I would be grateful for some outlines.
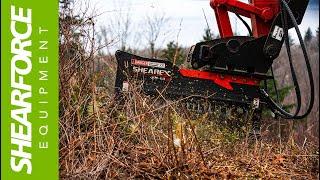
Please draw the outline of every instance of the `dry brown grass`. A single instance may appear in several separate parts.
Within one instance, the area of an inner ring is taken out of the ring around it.
[[[227,130],[223,127],[217,125],[215,120],[204,115],[194,119],[188,118],[179,113],[175,102],[169,102],[165,104],[159,104],[142,94],[139,86],[133,86],[130,92],[126,95],[127,101],[121,106],[117,105],[110,97],[106,90],[99,91],[95,94],[96,99],[91,101],[87,112],[87,116],[78,123],[71,124],[71,117],[66,124],[61,118],[60,149],[60,175],[62,179],[198,179],[254,179],[263,178],[286,179],[317,179],[319,175],[318,147],[308,142],[302,147],[295,144],[293,140],[281,142],[276,137],[272,140],[267,128],[263,131],[261,142],[249,143],[246,138],[235,132]],[[94,111],[92,105],[93,101],[97,104]]]

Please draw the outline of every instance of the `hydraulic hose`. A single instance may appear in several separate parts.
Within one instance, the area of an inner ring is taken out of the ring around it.
[[[295,116],[299,114],[301,107],[301,93],[297,77],[296,72],[294,68],[292,59],[291,50],[289,42],[288,25],[287,17],[287,13],[282,4],[281,5],[281,20],[284,27],[284,34],[285,44],[287,52],[288,58],[289,63],[292,77],[292,79],[295,89],[296,96],[297,102],[297,106],[296,110],[294,114]]]
[[[246,21],[237,13],[234,14],[237,16],[247,29],[250,36],[253,36],[253,33],[250,27]]]
[[[286,111],[276,103],[269,96],[263,89],[261,90],[267,101],[269,101],[268,104],[271,104],[271,108],[273,109],[274,113],[285,119],[302,119],[308,116],[312,110],[314,102],[314,98],[315,92],[314,87],[314,83],[311,66],[310,63],[305,44],[304,44],[301,33],[298,26],[297,22],[289,6],[285,0],[280,0],[281,2],[282,7],[286,10],[293,24],[297,34],[303,53],[306,65],[308,75],[310,84],[310,101],[307,109],[305,113],[301,115],[297,115],[301,112],[299,107],[299,111],[294,114],[292,114]],[[301,106],[301,96],[301,94],[298,102],[300,102],[300,105],[297,106]],[[293,75],[295,72],[293,67],[293,69]],[[299,91],[297,93],[299,96]],[[289,55],[291,56],[291,52]]]

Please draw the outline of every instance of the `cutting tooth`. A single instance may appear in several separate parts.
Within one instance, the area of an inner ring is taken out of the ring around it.
[[[192,104],[193,106],[191,107],[193,107],[192,109],[195,113],[197,106],[197,105],[194,101]]]
[[[190,112],[191,111],[192,111],[193,106],[192,103],[193,102],[188,102]]]
[[[210,102],[208,108],[208,113],[211,114],[213,114],[212,110],[212,106]]]
[[[190,103],[188,102],[186,102],[186,107],[189,112],[190,110]]]
[[[203,113],[207,113],[209,108],[208,102],[204,102],[203,107]]]
[[[217,107],[216,109],[215,107],[215,116],[219,116],[220,115],[221,107]]]
[[[194,106],[193,102],[190,102],[190,111],[193,111],[194,107]]]
[[[232,108],[231,110],[232,106],[231,108],[226,108],[226,114],[228,119],[232,119]]]
[[[202,102],[198,102],[197,105],[197,111],[198,113],[202,113],[201,111],[201,107],[200,103]]]

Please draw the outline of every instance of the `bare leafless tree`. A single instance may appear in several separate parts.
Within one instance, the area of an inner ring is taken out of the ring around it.
[[[130,42],[132,37],[134,37],[132,34],[134,24],[132,23],[130,5],[126,8],[122,8],[121,4],[117,5],[117,2],[114,2],[117,6],[115,10],[113,10],[114,15],[113,16],[106,24],[105,26],[101,26],[99,35],[98,40],[100,44],[109,44],[108,48],[107,49],[108,54],[111,55],[110,47],[111,48],[125,50],[131,49],[130,48]]]
[[[165,36],[169,31],[166,27],[166,23],[168,23],[169,19],[170,18],[167,18],[165,14],[154,14],[150,15],[147,15],[145,19],[146,26],[145,29],[144,36],[148,44],[150,52],[151,57],[156,57],[156,50],[155,52],[156,45],[161,35],[161,34]]]

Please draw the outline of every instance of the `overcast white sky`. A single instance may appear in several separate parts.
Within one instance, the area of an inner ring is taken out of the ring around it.
[[[188,47],[196,43],[201,40],[204,30],[207,26],[204,17],[202,9],[204,10],[208,20],[209,26],[216,35],[218,32],[213,10],[209,7],[209,0],[90,0],[91,6],[95,7],[96,11],[102,13],[102,15],[98,17],[97,22],[98,26],[108,26],[112,20],[119,18],[121,12],[122,16],[129,14],[132,24],[130,37],[133,37],[129,41],[131,46],[143,46],[146,44],[142,34],[145,27],[145,19],[147,15],[152,16],[160,16],[164,14],[169,20],[166,25],[167,30],[164,31],[170,30],[170,33],[162,34],[160,39],[157,43],[157,46],[164,46],[168,41],[177,40],[177,35],[179,31],[181,21],[181,31],[179,37],[179,43],[184,46]],[[319,6],[316,7],[309,7],[304,19],[300,27],[303,34],[309,26],[315,31],[319,25]],[[234,29],[236,28],[239,34],[246,35],[247,31],[240,21],[236,21],[237,17],[231,15],[232,24]],[[293,31],[291,34],[294,35]]]

